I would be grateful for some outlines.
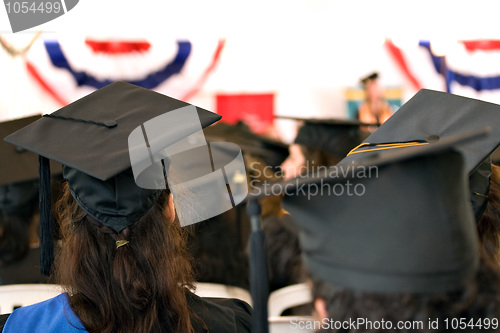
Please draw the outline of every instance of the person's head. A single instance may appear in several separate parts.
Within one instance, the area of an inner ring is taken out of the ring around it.
[[[315,168],[335,165],[342,159],[339,156],[319,148],[304,145],[295,143],[289,146],[289,155],[283,162],[281,165],[281,169],[285,179],[290,179],[301,175]]]
[[[348,153],[352,149],[362,142],[362,134],[360,128],[361,123],[353,120],[335,119],[303,119],[304,123],[300,127],[293,144],[289,146],[289,156],[281,165],[286,180],[311,171],[318,168],[327,167],[334,165],[341,161]]]
[[[366,83],[365,88],[367,96],[367,99],[371,101],[373,100],[374,101],[383,99],[383,89],[380,84],[378,80],[370,80]]]
[[[379,78],[378,73],[375,72],[361,79],[361,82],[366,93],[366,96],[367,100],[374,101],[379,100],[383,98],[383,90],[379,82]]]
[[[336,195],[300,193],[284,197],[284,207],[290,212],[300,228],[300,240],[306,266],[314,282],[315,307],[319,316],[338,322],[352,318],[365,318],[373,322],[390,321],[396,326],[396,321],[425,319],[425,324],[432,315],[463,315],[470,319],[498,313],[499,293],[494,285],[498,283],[500,276],[492,271],[478,273],[479,264],[477,238],[472,211],[470,207],[463,158],[458,152],[450,150],[403,159],[400,152],[384,153],[379,158],[397,156],[395,162],[378,165],[375,173],[368,174],[365,166],[363,176],[359,176],[361,169],[356,164],[356,177],[347,182],[334,179],[320,185],[323,190],[339,185],[345,193]],[[347,332],[372,332],[364,326]],[[476,288],[485,282],[485,275],[490,280],[479,293]],[[406,153],[423,151],[427,148],[409,148]],[[349,165],[340,163],[339,167],[349,169]],[[347,194],[349,182],[352,194]],[[365,162],[372,166],[373,159]],[[405,332],[395,328],[393,332]]]

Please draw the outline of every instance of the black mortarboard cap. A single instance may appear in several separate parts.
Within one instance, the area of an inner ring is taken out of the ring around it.
[[[269,185],[252,191],[251,196],[258,197],[281,188],[284,193],[283,204],[285,209],[289,211],[300,230],[300,240],[305,264],[312,276],[340,287],[367,292],[424,293],[445,292],[461,288],[476,271],[478,264],[477,236],[472,213],[468,204],[465,163],[463,157],[455,148],[469,144],[466,140],[476,137],[470,133],[462,135],[453,135],[435,143],[401,150],[385,150],[376,155],[364,155],[353,163],[337,165],[303,177]]]
[[[38,195],[38,155],[34,153],[0,140],[0,156],[2,161],[0,164],[0,211],[5,214],[13,214],[22,213],[25,209],[26,205],[32,202],[33,198]],[[35,115],[33,116],[11,120],[0,123],[0,137],[3,138],[39,119],[42,115]],[[51,166],[52,174],[61,174],[61,166],[54,163]],[[25,211],[31,211],[31,208]]]
[[[145,122],[165,113],[174,110],[191,105],[185,102],[171,98],[162,94],[124,82],[115,82],[84,97],[39,120],[23,129],[7,137],[6,141],[73,168],[101,180],[106,180],[131,167],[128,143],[127,139],[132,131]],[[170,144],[174,143],[182,138],[189,132],[190,124],[165,124],[169,130],[162,139],[167,139],[171,136]],[[218,121],[221,116],[197,107],[199,119],[203,127]]]
[[[296,137],[294,143],[302,145],[314,149],[318,149],[334,155],[340,159],[346,156],[348,152],[359,144],[363,139],[363,135],[360,127],[374,125],[363,123],[359,121],[350,119],[327,119],[311,118],[307,119],[286,117],[279,117],[286,119],[292,119],[303,122],[299,129]]]
[[[158,195],[158,187],[150,186],[138,186],[142,175],[153,175],[163,179],[163,169],[158,169],[158,165],[163,165],[156,158],[163,150],[204,127],[218,121],[221,117],[213,113],[147,89],[124,82],[115,82],[90,94],[31,124],[7,137],[6,141],[40,155],[41,183],[41,229],[45,225],[44,221],[49,214],[42,212],[47,200],[44,182],[47,159],[53,160],[63,164],[63,174],[75,199],[88,214],[103,224],[113,229],[118,233],[127,226],[139,219],[154,203]],[[186,115],[193,107],[197,117],[196,121],[176,121],[168,116],[174,113],[182,118],[183,110]],[[47,268],[48,262],[41,266]]]
[[[413,145],[427,144],[467,130],[479,129],[500,121],[500,105],[495,104],[442,92],[427,90],[423,89],[406,103],[388,120],[373,133],[356,149],[350,152],[349,156],[342,161],[343,164],[354,162],[363,155],[372,155],[388,149],[400,149]],[[476,214],[480,216],[486,202],[482,198],[487,192],[489,172],[487,170],[488,166],[478,168],[500,144],[500,126],[492,126],[491,135],[485,140],[475,141],[462,145],[457,149],[464,155],[466,169],[469,175],[476,174],[471,179],[471,192],[481,194],[472,196]]]

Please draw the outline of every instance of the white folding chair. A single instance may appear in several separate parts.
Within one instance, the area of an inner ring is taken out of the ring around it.
[[[63,290],[61,286],[52,284],[18,284],[16,285],[8,285],[0,286],[0,314],[10,313],[15,309],[19,307],[30,305],[41,302],[61,294]]]
[[[314,328],[314,321],[312,317],[306,316],[280,316],[276,317],[268,317],[269,325],[269,333],[288,333],[292,332],[297,333],[313,333],[320,327],[316,327],[316,330]]]
[[[311,288],[307,283],[302,283],[281,288],[270,293],[268,303],[268,309],[269,317],[276,317],[281,316],[284,311],[293,307],[307,304],[312,302]]]
[[[234,298],[242,300],[246,302],[250,305],[252,305],[252,299],[249,291],[239,287],[232,286],[221,284],[201,282],[194,283],[196,288],[194,291],[195,294],[201,297],[206,297],[229,298]]]

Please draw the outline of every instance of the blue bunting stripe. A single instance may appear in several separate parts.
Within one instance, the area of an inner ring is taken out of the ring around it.
[[[153,89],[172,76],[179,73],[182,69],[191,53],[192,47],[191,43],[188,41],[177,41],[178,47],[178,51],[173,61],[167,64],[160,70],[156,72],[148,74],[144,79],[130,81],[124,80],[125,81],[149,89]],[[108,79],[100,80],[83,71],[75,71],[71,66],[65,56],[60,46],[58,41],[45,41],[45,47],[53,65],[59,68],[66,69],[74,78],[78,86],[90,86],[99,89],[117,80]]]
[[[438,56],[434,55],[432,51],[430,41],[420,41],[418,44],[428,50],[430,56],[435,69],[438,73],[443,74],[443,69],[445,69],[445,73],[447,91],[450,92],[450,87],[452,82],[454,81],[464,86],[470,87],[477,91],[491,90],[500,89],[500,76],[484,77],[479,77],[471,75],[467,75],[448,69],[443,61],[445,61],[444,56]]]

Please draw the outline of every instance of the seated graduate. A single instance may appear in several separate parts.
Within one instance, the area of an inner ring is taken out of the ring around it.
[[[498,331],[500,309],[499,268],[486,259],[480,251],[467,176],[498,146],[499,128],[493,128],[491,135],[482,140],[461,143],[455,147],[456,151],[438,151],[434,148],[463,132],[481,128],[500,115],[500,106],[438,92],[421,91],[400,109],[397,114],[366,140],[365,145],[354,151],[336,167],[347,168],[365,163],[378,165],[376,177],[353,179],[351,187],[361,186],[364,195],[333,198],[324,196],[305,201],[301,196],[285,197],[284,204],[304,230],[301,245],[306,258],[306,264],[312,276],[316,311],[325,324],[320,327],[327,331],[337,332],[329,318],[338,321],[364,319],[343,332],[394,331],[444,332],[458,330],[457,320],[468,322],[467,332]],[[396,163],[379,162],[392,156],[396,159]],[[399,322],[418,326],[396,328]],[[449,117],[449,110],[454,111],[454,117]],[[423,155],[426,149],[433,154]],[[411,159],[412,151],[418,154]]]
[[[0,165],[0,285],[30,283],[45,283],[48,279],[40,273],[38,227],[38,155],[16,147],[1,140],[0,145],[0,154],[2,161]],[[4,137],[40,118],[40,116],[33,116],[0,123],[0,137]],[[52,168],[53,173],[60,173],[60,169]]]
[[[353,179],[351,185],[363,189],[361,196],[320,197],[307,201],[300,196],[285,199],[284,205],[300,223],[303,230],[301,242],[306,264],[312,278],[315,309],[320,322],[317,327],[328,332],[447,332],[459,329],[457,321],[466,321],[468,332],[498,332],[500,309],[500,274],[497,268],[480,257],[473,214],[470,208],[467,181],[463,157],[453,149],[408,157],[392,163],[379,162],[376,178]],[[357,322],[344,330],[333,323]],[[422,152],[428,147],[407,149]]]
[[[174,207],[172,194],[174,187],[170,182],[166,185],[163,167],[176,161],[169,155],[174,144],[204,127],[221,119],[218,115],[157,93],[125,82],[115,82],[43,118],[8,137],[6,141],[37,153],[41,156],[41,242],[44,273],[52,273],[54,283],[61,284],[68,292],[47,301],[15,310],[7,319],[3,332],[243,332],[249,332],[251,310],[247,303],[237,300],[202,299],[188,290],[192,283],[192,271],[186,248],[184,232],[174,220],[176,214],[182,216],[177,199]],[[52,267],[51,246],[45,236],[50,233],[51,224],[47,207],[47,158],[60,162],[63,166],[63,175],[68,183],[58,208],[59,221],[63,237],[63,246]],[[168,153],[155,160],[151,157],[163,152]],[[180,206],[189,207],[192,202],[181,202]],[[158,136],[145,136],[143,129]]]

